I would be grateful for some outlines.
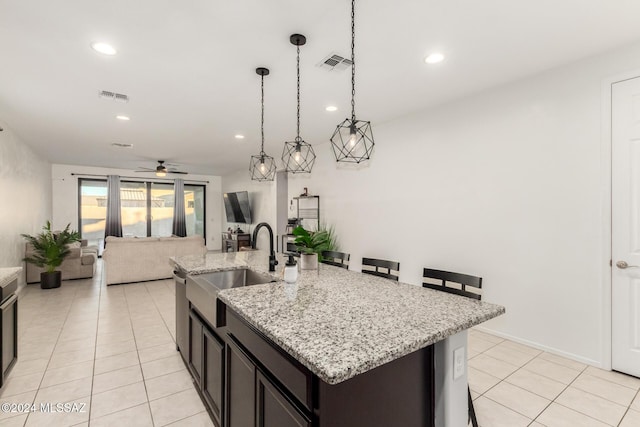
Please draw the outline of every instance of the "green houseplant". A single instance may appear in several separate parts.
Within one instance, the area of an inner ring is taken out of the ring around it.
[[[46,270],[41,273],[41,288],[45,289],[56,288],[60,286],[61,282],[61,272],[56,270],[71,252],[69,244],[79,241],[80,237],[78,232],[70,229],[70,224],[67,224],[64,230],[54,233],[51,229],[51,223],[47,220],[42,232],[35,236],[24,234],[21,235],[29,242],[33,249],[33,253],[25,257],[23,260]]]
[[[301,256],[301,269],[316,269],[318,261],[322,261],[322,251],[337,250],[337,241],[333,227],[328,227],[324,224],[316,231],[309,231],[300,226],[296,227],[292,232],[295,237],[294,243]]]

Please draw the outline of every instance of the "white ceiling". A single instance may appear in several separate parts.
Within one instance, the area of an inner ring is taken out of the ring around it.
[[[180,164],[182,170],[217,176],[248,167],[249,155],[259,152],[260,134],[259,78],[253,70],[260,65],[272,69],[265,81],[266,113],[266,152],[279,159],[284,141],[295,137],[295,49],[289,42],[289,35],[298,31],[309,38],[302,50],[302,137],[313,145],[327,142],[337,124],[349,115],[350,71],[328,72],[315,66],[331,52],[349,56],[349,0],[186,0],[180,1],[158,0],[0,0],[0,119],[40,153],[55,163],[124,168],[153,167],[157,158]],[[639,40],[640,0],[359,0],[356,13],[357,117],[376,124]],[[112,58],[95,53],[89,46],[92,41],[107,41],[119,50]],[[131,100],[127,105],[97,97],[101,89],[127,94]],[[447,55],[445,62],[431,67],[422,62],[426,54],[438,49]],[[112,142],[133,143],[134,149],[115,149]],[[115,114],[130,115],[130,122],[116,121]],[[340,109],[329,114],[324,107],[332,103]],[[236,132],[247,135],[243,142],[233,138]],[[326,144],[316,149],[330,149]]]

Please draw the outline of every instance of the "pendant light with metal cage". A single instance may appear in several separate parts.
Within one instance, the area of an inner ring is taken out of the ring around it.
[[[351,103],[351,119],[346,119],[338,125],[330,140],[335,157],[337,162],[356,163],[360,163],[370,159],[375,144],[371,128],[371,123],[368,121],[357,120],[355,113],[355,9],[355,0],[351,1],[351,30],[352,40],[351,45],[352,77],[351,82],[352,86]]]
[[[273,181],[276,174],[276,164],[273,157],[267,155],[264,151],[264,76],[269,75],[269,69],[261,67],[256,69],[256,73],[261,76],[261,152],[257,155],[251,156],[250,167],[251,179],[257,181]]]
[[[300,34],[294,34],[290,36],[290,42],[297,47],[297,133],[296,138],[292,141],[285,142],[282,158],[287,172],[296,173],[310,173],[315,162],[316,156],[312,146],[300,137],[300,47],[306,43],[306,37]]]

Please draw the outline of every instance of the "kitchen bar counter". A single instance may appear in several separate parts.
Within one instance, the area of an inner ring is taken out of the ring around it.
[[[373,276],[321,264],[318,270],[302,271],[295,286],[281,282],[223,290],[217,297],[245,320],[328,384],[337,384],[447,338],[505,312],[504,307],[407,284],[394,282]],[[268,254],[263,251],[245,252],[178,257],[171,259],[178,268],[191,275],[223,270],[249,268],[261,272],[268,271]],[[275,277],[280,278],[285,259],[280,255]]]
[[[21,271],[23,267],[9,267],[7,268],[0,268],[0,287],[3,287],[7,284],[11,282],[15,279],[17,279],[18,275]]]

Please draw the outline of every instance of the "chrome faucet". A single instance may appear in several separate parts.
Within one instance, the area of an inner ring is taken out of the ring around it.
[[[252,248],[256,250],[256,246],[257,236],[259,231],[262,227],[266,227],[270,235],[269,240],[270,247],[269,264],[269,271],[271,272],[275,271],[275,266],[279,263],[276,259],[274,248],[273,239],[273,233],[272,229],[268,223],[263,222],[258,224],[254,230],[252,238]]]

